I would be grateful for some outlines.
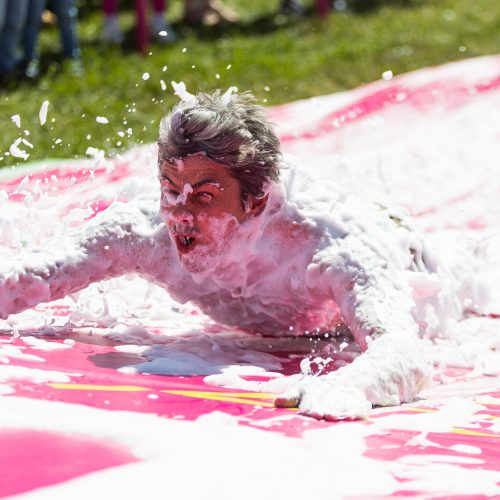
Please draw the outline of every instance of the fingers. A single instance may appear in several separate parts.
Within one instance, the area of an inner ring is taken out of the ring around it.
[[[364,419],[368,417],[372,406],[363,393],[355,389],[350,390],[344,387],[340,388],[333,384],[329,383],[321,377],[308,377],[302,379],[286,392],[276,397],[274,403],[276,407],[285,408],[291,408],[298,407],[300,414],[312,417],[318,419],[324,419],[329,421],[333,421],[347,419]]]
[[[297,408],[299,404],[300,400],[300,396],[297,394],[285,394],[275,397],[274,402],[275,406],[279,408]]]
[[[286,392],[277,396],[274,401],[275,406],[281,408],[297,408],[301,400],[301,379],[298,380],[296,379],[291,387],[287,388]]]

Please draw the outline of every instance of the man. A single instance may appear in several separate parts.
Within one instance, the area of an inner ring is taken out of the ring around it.
[[[417,323],[412,315],[414,303],[407,270],[429,275],[419,234],[409,229],[403,217],[338,194],[323,182],[321,188],[302,172],[282,160],[278,140],[264,112],[248,94],[189,94],[161,121],[159,144],[160,215],[156,197],[143,198],[133,203],[115,203],[62,242],[54,242],[0,276],[0,318],[86,287],[89,283],[134,271],[165,288],[177,302],[191,301],[217,322],[271,335],[335,334],[345,322],[363,353],[350,364],[324,376],[303,375],[295,377],[285,393],[275,398],[278,406],[299,406],[301,413],[329,419],[366,417],[372,405],[392,405],[411,400],[426,383],[430,373],[419,343]]]

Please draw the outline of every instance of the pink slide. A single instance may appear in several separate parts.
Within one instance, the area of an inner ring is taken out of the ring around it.
[[[326,340],[265,338],[217,326],[192,306],[176,304],[157,288],[137,278],[127,277],[96,285],[72,297],[28,311],[0,323],[0,498],[21,494],[28,499],[107,498],[338,498],[500,498],[500,304],[497,281],[500,276],[500,146],[500,57],[493,56],[460,62],[385,79],[351,91],[296,102],[269,109],[277,125],[284,150],[310,166],[312,174],[334,177],[340,186],[372,199],[382,195],[410,210],[424,229],[437,238],[454,237],[482,242],[490,266],[484,280],[491,297],[488,309],[462,322],[454,338],[423,339],[429,356],[435,365],[434,384],[415,401],[400,407],[375,408],[367,421],[323,422],[300,416],[295,409],[275,409],[272,395],[258,391],[258,382],[300,372],[300,361],[321,349]],[[47,237],[57,237],[118,199],[125,201],[154,187],[155,145],[130,150],[123,158],[107,160],[96,150],[92,160],[36,163],[17,170],[0,170],[0,257],[12,260],[19,248],[40,245]]]

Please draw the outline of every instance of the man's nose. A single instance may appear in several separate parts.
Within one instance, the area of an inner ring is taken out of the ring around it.
[[[176,205],[172,207],[171,214],[171,216],[175,221],[180,222],[192,222],[193,220],[193,215],[184,204],[176,204]]]

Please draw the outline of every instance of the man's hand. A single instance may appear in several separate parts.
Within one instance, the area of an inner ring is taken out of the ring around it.
[[[277,407],[298,407],[301,414],[320,419],[332,420],[351,419],[364,419],[368,417],[372,405],[361,391],[354,387],[342,387],[329,377],[324,376],[300,375],[289,377],[295,379],[285,393],[276,397],[274,402]]]
[[[314,417],[329,420],[368,418],[372,405],[383,406],[390,406],[412,401],[416,394],[431,382],[431,372],[418,338],[410,332],[406,333],[396,333],[392,332],[381,336],[371,342],[367,351],[358,357],[351,363],[325,375],[315,376],[307,374],[300,374],[276,379],[264,384],[262,390],[280,395],[274,400],[277,407],[299,407],[300,413]]]

